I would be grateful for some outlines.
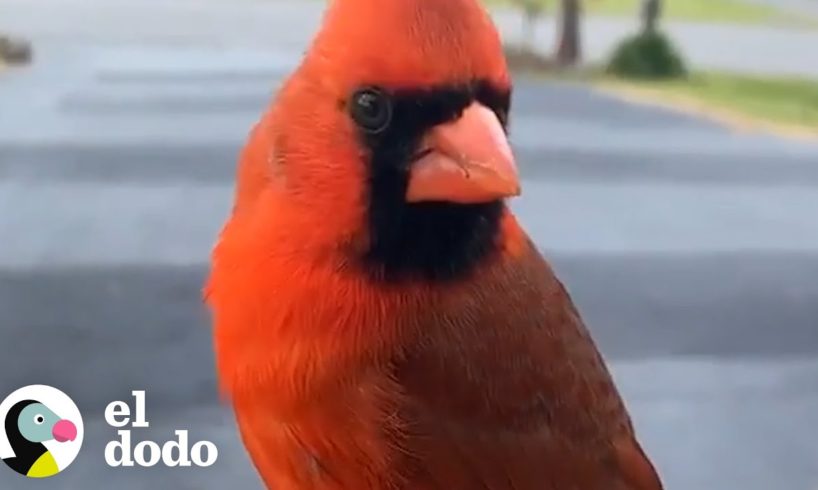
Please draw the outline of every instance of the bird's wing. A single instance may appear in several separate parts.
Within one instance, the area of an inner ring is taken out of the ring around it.
[[[405,419],[409,421],[407,452],[416,462],[412,470],[418,489],[558,490],[661,490],[661,484],[652,466],[635,439],[628,414],[601,357],[580,318],[567,292],[533,246],[523,259],[489,270],[468,294],[459,295],[446,305],[397,369],[396,375],[407,396]]]

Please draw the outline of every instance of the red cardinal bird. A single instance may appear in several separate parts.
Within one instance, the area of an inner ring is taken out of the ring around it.
[[[215,250],[207,297],[214,315],[217,364],[220,381],[233,406],[244,444],[268,488],[279,490],[433,490],[660,490],[661,483],[635,438],[631,421],[600,355],[565,289],[515,220],[504,200],[519,193],[519,181],[505,131],[510,109],[511,85],[497,32],[478,0],[334,0],[308,53],[253,132],[241,157],[235,206]]]

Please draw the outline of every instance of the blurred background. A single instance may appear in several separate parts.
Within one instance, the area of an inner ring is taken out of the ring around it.
[[[512,205],[573,294],[619,382],[645,446],[670,490],[818,490],[818,0],[555,0],[543,2],[500,0],[488,3],[505,41],[516,84],[512,136],[524,180],[524,196]],[[238,441],[230,414],[218,404],[214,379],[208,318],[199,298],[210,248],[229,209],[237,150],[274,90],[296,63],[319,22],[324,2],[304,0],[0,0],[0,203],[0,398],[23,385],[42,382],[64,389],[85,413],[85,448],[73,466],[49,482],[49,488],[261,489]],[[134,430],[134,440],[168,441],[176,429],[190,429],[192,441],[208,438],[221,448],[218,463],[210,469],[107,469],[102,456],[105,443],[117,436],[101,417],[107,402],[127,398],[132,389],[146,389],[150,429]],[[0,467],[0,488],[16,490],[40,486]]]

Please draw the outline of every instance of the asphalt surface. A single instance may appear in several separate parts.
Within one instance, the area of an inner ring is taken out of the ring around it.
[[[180,39],[153,23],[128,32],[91,31],[69,39],[53,17],[36,24],[37,63],[29,69],[3,73],[0,83],[0,395],[30,383],[52,384],[68,392],[84,412],[88,432],[81,457],[49,488],[257,489],[261,487],[236,437],[231,416],[217,401],[208,320],[199,296],[209,250],[230,205],[235,157],[246,133],[281,78],[297,61],[306,27],[270,47],[266,36],[245,38],[228,19],[220,28],[208,23],[215,13],[179,19],[156,4],[158,24],[178,25]],[[568,286],[611,365],[645,444],[670,490],[814,490],[818,486],[818,146],[754,134],[736,134],[714,125],[661,110],[632,106],[577,87],[519,79],[514,103],[513,140],[524,179],[524,196],[512,205]],[[132,389],[147,389],[150,429],[134,432],[135,439],[168,440],[176,429],[190,429],[192,440],[212,440],[220,448],[218,463],[209,469],[109,469],[103,462],[103,448],[117,433],[101,419],[106,403],[127,398]],[[0,467],[0,489],[40,488]],[[255,20],[284,26],[291,4],[280,4],[282,16]],[[36,15],[18,6],[15,19]]]

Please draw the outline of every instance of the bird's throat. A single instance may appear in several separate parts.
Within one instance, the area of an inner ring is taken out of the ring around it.
[[[504,211],[504,204],[499,201],[482,204],[467,205],[446,203],[419,203],[391,202],[376,199],[370,209],[370,239],[364,262],[370,274],[380,280],[397,281],[416,279],[436,281],[450,281],[466,277],[482,262],[489,259],[498,249],[501,217]]]

